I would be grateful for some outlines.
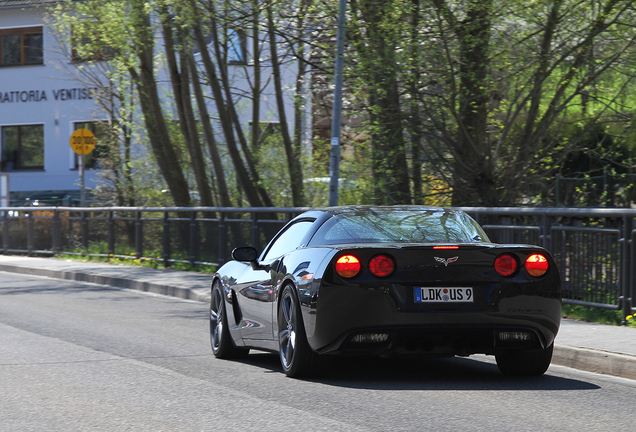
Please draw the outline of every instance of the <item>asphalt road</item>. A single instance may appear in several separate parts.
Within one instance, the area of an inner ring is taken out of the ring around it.
[[[322,378],[310,381],[288,379],[281,371],[277,357],[257,352],[240,362],[216,360],[210,353],[206,304],[89,284],[0,273],[0,431],[315,431],[516,430],[589,431],[630,430],[635,422],[636,382],[552,365],[545,377],[516,379],[501,376],[491,358],[483,357],[411,361],[350,360],[334,362]]]

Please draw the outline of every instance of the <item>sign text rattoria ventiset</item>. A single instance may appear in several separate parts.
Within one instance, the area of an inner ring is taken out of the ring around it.
[[[49,101],[49,94],[52,94],[54,100],[66,101],[69,100],[80,100],[93,99],[98,89],[97,87],[93,87],[89,88],[53,89],[47,95],[47,90],[24,90],[0,92],[0,103],[19,103],[36,102]]]

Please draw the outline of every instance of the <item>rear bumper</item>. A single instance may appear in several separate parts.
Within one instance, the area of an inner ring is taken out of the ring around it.
[[[317,300],[312,309],[305,308],[303,312],[310,346],[318,353],[387,353],[439,356],[454,355],[467,355],[479,353],[492,354],[497,350],[518,348],[529,349],[544,348],[552,344],[559,328],[561,315],[561,301],[559,289],[541,290],[531,286],[521,289],[517,286],[491,285],[474,286],[476,302],[468,304],[448,304],[422,305],[414,302],[412,288],[393,285],[368,287],[352,286],[322,285]],[[500,332],[512,332],[529,334],[526,341],[505,341],[500,336]],[[356,342],[352,340],[356,335],[375,334],[383,335],[374,342]]]

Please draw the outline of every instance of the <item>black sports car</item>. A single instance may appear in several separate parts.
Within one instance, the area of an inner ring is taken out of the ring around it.
[[[416,355],[423,356],[466,356],[478,353],[494,355],[500,370],[507,375],[542,375],[551,362],[554,340],[560,325],[561,303],[560,277],[553,257],[542,247],[525,245],[502,245],[491,243],[481,227],[464,212],[453,209],[409,206],[393,207],[354,206],[330,208],[303,213],[292,220],[277,234],[260,255],[253,247],[240,247],[231,252],[234,260],[223,265],[214,276],[210,309],[211,344],[215,357],[234,358],[246,356],[250,348],[278,352],[285,373],[292,377],[310,376],[322,356],[336,354]]]

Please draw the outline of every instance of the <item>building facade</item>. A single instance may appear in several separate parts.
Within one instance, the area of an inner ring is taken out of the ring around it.
[[[79,159],[70,146],[71,135],[79,128],[96,130],[101,122],[110,120],[98,104],[95,95],[97,89],[86,85],[74,78],[73,70],[76,66],[45,22],[46,8],[56,0],[0,0],[0,173],[8,177],[12,205],[32,205],[33,195],[42,197],[42,203],[55,204],[74,204],[80,197],[80,178]],[[248,131],[252,122],[252,104],[249,96],[253,82],[253,60],[246,47],[253,45],[251,39],[243,33],[229,37],[227,57],[230,80],[236,95],[234,102],[241,125]],[[263,131],[275,130],[278,123],[278,109],[273,85],[270,78],[272,71],[265,33],[260,44],[264,47],[259,57],[263,58],[259,121]],[[281,67],[286,115],[289,131],[293,134],[296,69],[292,62]],[[312,127],[306,120],[311,117],[311,98],[307,92],[302,116],[303,148],[311,152]],[[92,155],[87,158],[85,165],[85,185],[88,190],[100,183],[99,163]],[[170,78],[166,70],[160,69],[157,73],[160,85],[169,86]],[[215,105],[207,90],[209,116],[216,118]],[[178,118],[172,101],[166,100],[165,109],[172,110],[170,118]],[[162,35],[157,35],[156,50],[162,50]],[[161,95],[169,95],[171,91],[161,91]],[[216,130],[222,130],[217,120]],[[200,53],[195,53],[195,59],[199,59]]]
[[[97,113],[93,90],[72,79],[64,69],[69,60],[55,54],[56,39],[43,21],[43,2],[15,1],[0,1],[0,120],[1,172],[8,175],[11,200],[12,205],[28,204],[27,198],[40,199],[41,203],[68,204],[79,198],[80,182],[79,159],[70,146],[70,137],[75,129],[89,125],[95,121]],[[85,183],[88,188],[95,186],[98,179],[99,169],[90,163],[90,157],[85,174]]]

